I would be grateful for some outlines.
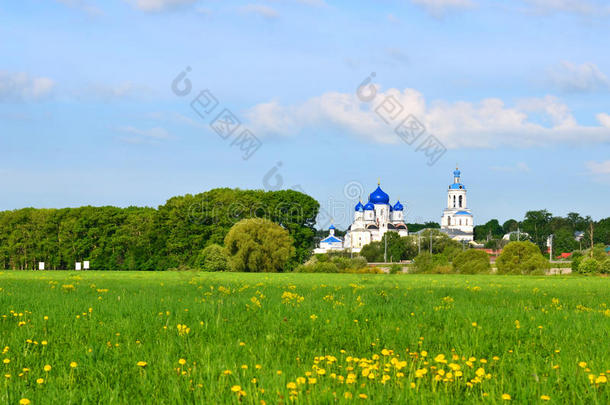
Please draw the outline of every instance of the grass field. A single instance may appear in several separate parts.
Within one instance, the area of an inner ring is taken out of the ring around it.
[[[514,403],[557,403],[610,404],[610,392],[606,377],[610,372],[610,278],[555,277],[307,274],[259,274],[168,272],[4,272],[0,274],[0,344],[3,349],[0,403],[64,404],[73,403],[126,403],[175,404],[179,403],[310,404],[350,403],[411,404],[503,403],[509,396]]]

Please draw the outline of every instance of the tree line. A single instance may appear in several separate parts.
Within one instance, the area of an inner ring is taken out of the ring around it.
[[[242,219],[253,218],[263,218],[278,224],[288,231],[294,247],[294,253],[286,267],[293,268],[307,259],[313,247],[315,231],[314,226],[320,203],[307,195],[291,190],[267,192],[260,190],[247,190],[220,188],[198,194],[173,197],[157,208],[143,207],[120,208],[111,206],[52,209],[27,208],[0,212],[0,269],[34,270],[38,268],[38,262],[45,262],[46,269],[74,269],[74,262],[88,260],[92,269],[109,270],[163,270],[182,267],[195,267],[202,250],[213,243],[222,245],[231,227]]]
[[[555,216],[547,210],[527,211],[523,220],[519,221],[512,219],[507,220],[501,226],[497,219],[493,219],[484,224],[474,227],[474,240],[483,243],[489,248],[501,248],[508,241],[502,241],[502,237],[506,234],[513,232],[512,239],[529,240],[538,246],[542,252],[547,252],[547,239],[552,235],[553,252],[557,254],[572,252],[590,247],[594,244],[610,245],[610,217],[595,222],[590,216],[584,217],[575,212],[569,213],[565,217]]]

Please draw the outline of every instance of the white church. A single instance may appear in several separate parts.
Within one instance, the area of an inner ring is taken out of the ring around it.
[[[315,249],[313,253],[327,253],[331,251],[350,250],[355,253],[360,251],[364,245],[377,241],[381,241],[386,232],[397,232],[401,237],[409,234],[407,226],[404,221],[404,206],[398,201],[392,205],[388,194],[383,191],[378,183],[377,189],[371,193],[366,204],[360,202],[355,206],[353,223],[348,227],[344,240],[335,235],[335,226],[331,225],[329,229],[329,236],[320,241],[319,247]],[[457,169],[453,172],[454,178],[453,184],[449,185],[447,201],[447,207],[444,211],[441,222],[441,231],[447,234],[452,238],[459,241],[472,241],[474,223],[472,214],[466,203],[466,188],[460,179],[461,170]]]
[[[453,173],[454,177],[453,184],[449,185],[448,192],[447,207],[444,211],[441,221],[441,231],[448,234],[452,238],[459,241],[465,241],[469,242],[474,240],[473,234],[474,224],[473,216],[470,209],[467,207],[466,188],[460,179],[461,173],[457,167]]]

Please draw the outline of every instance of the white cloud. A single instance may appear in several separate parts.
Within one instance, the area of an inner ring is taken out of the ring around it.
[[[96,16],[103,15],[103,11],[96,6],[85,0],[56,0],[56,1],[69,7],[77,9],[83,11],[92,16]]]
[[[610,115],[605,113],[598,113],[596,117],[599,123],[603,126],[607,128],[610,128]]]
[[[136,144],[146,143],[157,142],[164,140],[170,139],[171,135],[164,129],[159,127],[155,127],[147,129],[141,129],[131,126],[125,126],[118,129],[120,131],[130,135],[131,136],[119,138],[124,142]]]
[[[83,88],[73,92],[73,93],[77,98],[86,99],[91,98],[100,99],[104,101],[110,101],[120,99],[140,99],[148,97],[153,93],[152,89],[142,85],[139,85],[130,81],[113,84],[101,83],[93,83]]]
[[[610,90],[610,81],[606,75],[593,63],[585,63],[578,65],[567,61],[563,61],[560,66],[554,69],[549,73],[553,84],[561,90],[567,92],[591,92],[603,90]]]
[[[327,5],[327,3],[323,0],[295,0],[299,3],[311,6],[320,7],[326,7]]]
[[[279,17],[279,13],[271,7],[265,5],[259,4],[249,4],[239,8],[239,12],[250,14],[255,14],[263,17],[269,19],[274,19]]]
[[[193,4],[197,0],[125,0],[132,4],[132,6],[142,11],[149,12],[157,12],[176,8],[181,6]]]
[[[50,95],[55,85],[54,81],[45,77],[32,77],[26,73],[20,72],[15,73],[4,71],[0,71],[0,102],[5,101],[38,101]]]
[[[512,106],[506,105],[501,99],[491,98],[475,102],[458,101],[450,102],[439,100],[427,102],[421,93],[413,89],[389,89],[384,92],[379,92],[371,103],[361,101],[355,93],[328,93],[310,99],[300,104],[284,106],[276,101],[259,104],[244,112],[256,134],[288,136],[296,135],[306,130],[322,128],[334,128],[369,141],[387,144],[396,144],[402,142],[393,130],[409,113],[416,117],[426,128],[427,133],[435,136],[448,148],[452,149],[465,147],[470,148],[525,147],[541,146],[558,143],[593,143],[610,142],[610,126],[606,126],[610,118],[606,113],[599,114],[597,118],[601,125],[585,126],[578,124],[567,105],[553,97],[523,100]],[[397,118],[387,123],[374,111],[386,100],[394,100],[403,108]],[[539,123],[542,116],[544,123]]]
[[[449,11],[456,10],[461,10],[470,9],[475,7],[475,3],[471,0],[411,0],[412,3],[422,7],[430,14],[434,16],[439,17],[443,15]]]
[[[598,15],[610,13],[610,6],[604,4],[604,0],[523,0],[522,1],[531,7],[534,12],[546,14],[557,12],[562,12],[586,15]]]
[[[591,161],[586,162],[585,165],[591,174],[596,175],[609,175],[610,173],[610,160],[606,160],[606,161],[599,162]]]

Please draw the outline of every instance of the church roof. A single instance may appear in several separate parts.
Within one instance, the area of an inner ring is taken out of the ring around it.
[[[461,183],[454,183],[449,186],[449,189],[466,189],[465,185],[464,185]]]
[[[402,211],[404,208],[402,204],[401,205],[400,201],[396,201],[398,202],[393,206],[393,210],[398,211]]]
[[[334,225],[335,224],[331,224],[329,228],[329,230],[334,229],[332,230],[336,229]]]
[[[330,236],[322,240],[321,241],[321,242],[330,243],[342,242],[343,241],[333,236]]]
[[[378,185],[377,189],[370,194],[369,198],[369,202],[373,203],[374,204],[388,204],[389,202],[389,195],[382,190],[381,189],[379,185]]]
[[[374,210],[374,206],[372,202],[368,202],[365,206],[364,204],[364,210]]]
[[[459,211],[454,214],[455,215],[467,215],[471,216],[472,214],[466,211],[462,211],[464,210],[460,211]]]
[[[355,211],[363,211],[364,209],[364,204],[363,206],[362,202],[358,202],[358,203],[355,207]]]

